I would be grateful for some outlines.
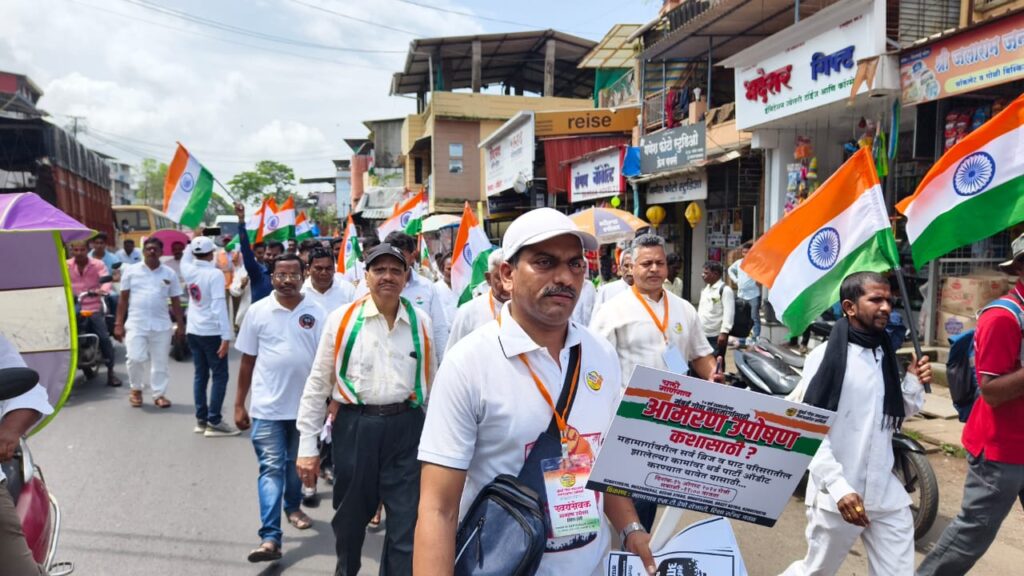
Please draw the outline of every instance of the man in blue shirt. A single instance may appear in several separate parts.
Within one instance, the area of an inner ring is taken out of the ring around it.
[[[238,227],[239,243],[245,269],[249,278],[249,285],[251,292],[251,302],[255,303],[269,295],[273,290],[269,272],[263,263],[259,262],[254,253],[250,243],[245,225],[245,206],[241,203],[235,203],[235,209],[238,220]],[[268,260],[272,257],[268,246]]]
[[[740,267],[744,258],[740,258],[728,268],[728,275],[737,287],[736,297],[745,301],[749,304],[753,322],[752,336],[755,341],[759,338],[761,330],[760,312],[761,294],[761,288],[754,279],[748,276]],[[742,245],[742,256],[746,256],[753,243],[749,241]],[[741,339],[740,345],[746,345],[746,339]]]

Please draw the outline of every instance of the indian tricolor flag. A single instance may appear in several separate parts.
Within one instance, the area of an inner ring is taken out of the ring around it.
[[[312,229],[312,224],[308,219],[305,212],[303,211],[297,215],[295,222],[295,238],[297,242],[300,242],[307,239],[311,239],[314,237]]]
[[[451,288],[458,298],[458,306],[472,299],[472,289],[485,280],[484,274],[487,270],[488,257],[494,248],[483,229],[479,225],[475,216],[467,201],[464,206],[462,218],[456,237],[453,252],[451,275]]]
[[[267,200],[265,199],[258,210],[248,217],[245,223],[246,232],[250,245],[256,242],[262,227],[263,216],[267,208]],[[237,233],[225,247],[226,251],[233,251],[239,248],[239,237]]]
[[[1023,95],[990,120],[975,130],[943,155],[926,174],[913,195],[900,202],[896,208],[907,217],[906,229],[915,265],[918,269],[926,263],[955,249],[991,236],[1024,220],[1024,106]]]
[[[838,301],[840,283],[851,273],[863,271],[880,272],[898,267],[898,254],[881,187],[869,149],[860,149],[805,201],[771,228],[756,242],[742,262],[741,267],[747,274],[769,289],[769,300],[785,325],[795,334],[799,334],[822,312]]]
[[[345,273],[349,270],[353,270],[357,269],[359,260],[361,256],[361,248],[356,228],[351,215],[349,215],[347,221],[342,240],[342,249],[339,253],[337,265],[337,272],[341,273]]]
[[[178,148],[168,170],[165,182],[163,210],[172,220],[187,228],[196,228],[202,223],[203,216],[212,196],[214,180],[212,174],[201,165],[179,142]]]
[[[295,232],[296,216],[293,197],[289,196],[287,200],[279,206],[271,199],[267,201],[267,210],[263,219],[263,225],[258,241],[270,241],[274,240],[283,242],[292,238]]]
[[[393,215],[382,223],[378,228],[378,237],[383,242],[388,234],[395,231],[401,231],[414,235],[418,232],[416,224],[428,211],[428,199],[425,189],[420,192],[397,207]]]

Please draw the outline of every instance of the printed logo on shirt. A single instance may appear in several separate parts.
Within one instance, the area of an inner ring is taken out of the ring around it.
[[[595,370],[587,373],[586,377],[586,381],[587,385],[591,390],[595,391],[599,391],[603,383],[603,376]]]
[[[194,283],[190,284],[188,288],[190,297],[197,302],[202,302],[202,294],[200,286]]]
[[[304,314],[300,316],[298,321],[300,326],[305,329],[311,329],[315,326],[316,322],[315,318],[310,314]]]
[[[424,305],[425,301],[423,297],[421,296],[417,296],[415,300],[415,304],[418,306],[422,307]]]
[[[682,334],[683,330],[683,325],[679,322],[678,322],[673,326],[673,330],[678,334]]]

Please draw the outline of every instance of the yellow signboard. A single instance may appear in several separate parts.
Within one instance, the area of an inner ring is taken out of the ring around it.
[[[602,133],[629,132],[637,125],[638,107],[617,109],[594,109],[571,111],[535,112],[535,137],[544,137]]]

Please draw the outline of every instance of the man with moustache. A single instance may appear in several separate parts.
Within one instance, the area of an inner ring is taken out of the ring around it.
[[[501,474],[516,475],[525,464],[528,448],[551,423],[558,399],[567,390],[566,410],[556,419],[571,456],[586,460],[596,457],[621,395],[619,362],[610,344],[570,319],[588,269],[583,250],[595,250],[598,242],[592,235],[579,230],[567,216],[551,208],[538,208],[518,217],[507,229],[502,244],[504,262],[499,266],[502,284],[512,297],[495,322],[488,323],[453,345],[437,376],[418,453],[422,464],[419,518],[416,533],[413,575],[452,574],[456,552],[455,547],[457,524],[481,489]],[[651,574],[655,571],[649,547],[650,536],[639,523],[633,504],[628,498],[604,494],[593,502],[601,524],[596,532],[549,539],[536,574],[543,576],[600,574],[610,539],[609,521],[620,533],[626,549],[640,555]]]
[[[332,253],[326,248],[318,245],[312,247],[308,252],[309,272],[308,276],[302,287],[302,293],[321,306],[327,314],[354,300],[355,287],[350,283],[344,280],[340,275],[336,275],[336,266]]]
[[[333,505],[336,512],[332,521],[337,558],[335,576],[356,576],[361,566],[361,554],[367,526],[382,501],[389,520],[381,560],[381,574],[408,575],[412,570],[413,535],[417,519],[419,473],[416,451],[424,421],[424,405],[437,362],[430,318],[402,295],[409,277],[409,266],[404,251],[384,242],[365,253],[367,295],[331,313],[302,396],[298,425],[301,435],[297,468],[304,482],[315,481],[320,461],[316,442],[323,426],[328,397],[339,405],[331,430],[335,476]]]
[[[448,342],[446,352],[457,342],[479,327],[497,318],[503,305],[508,301],[510,294],[504,289],[499,272],[503,256],[501,248],[492,251],[488,258],[488,271],[484,275],[489,288],[487,292],[476,297],[459,308],[455,316]]]

